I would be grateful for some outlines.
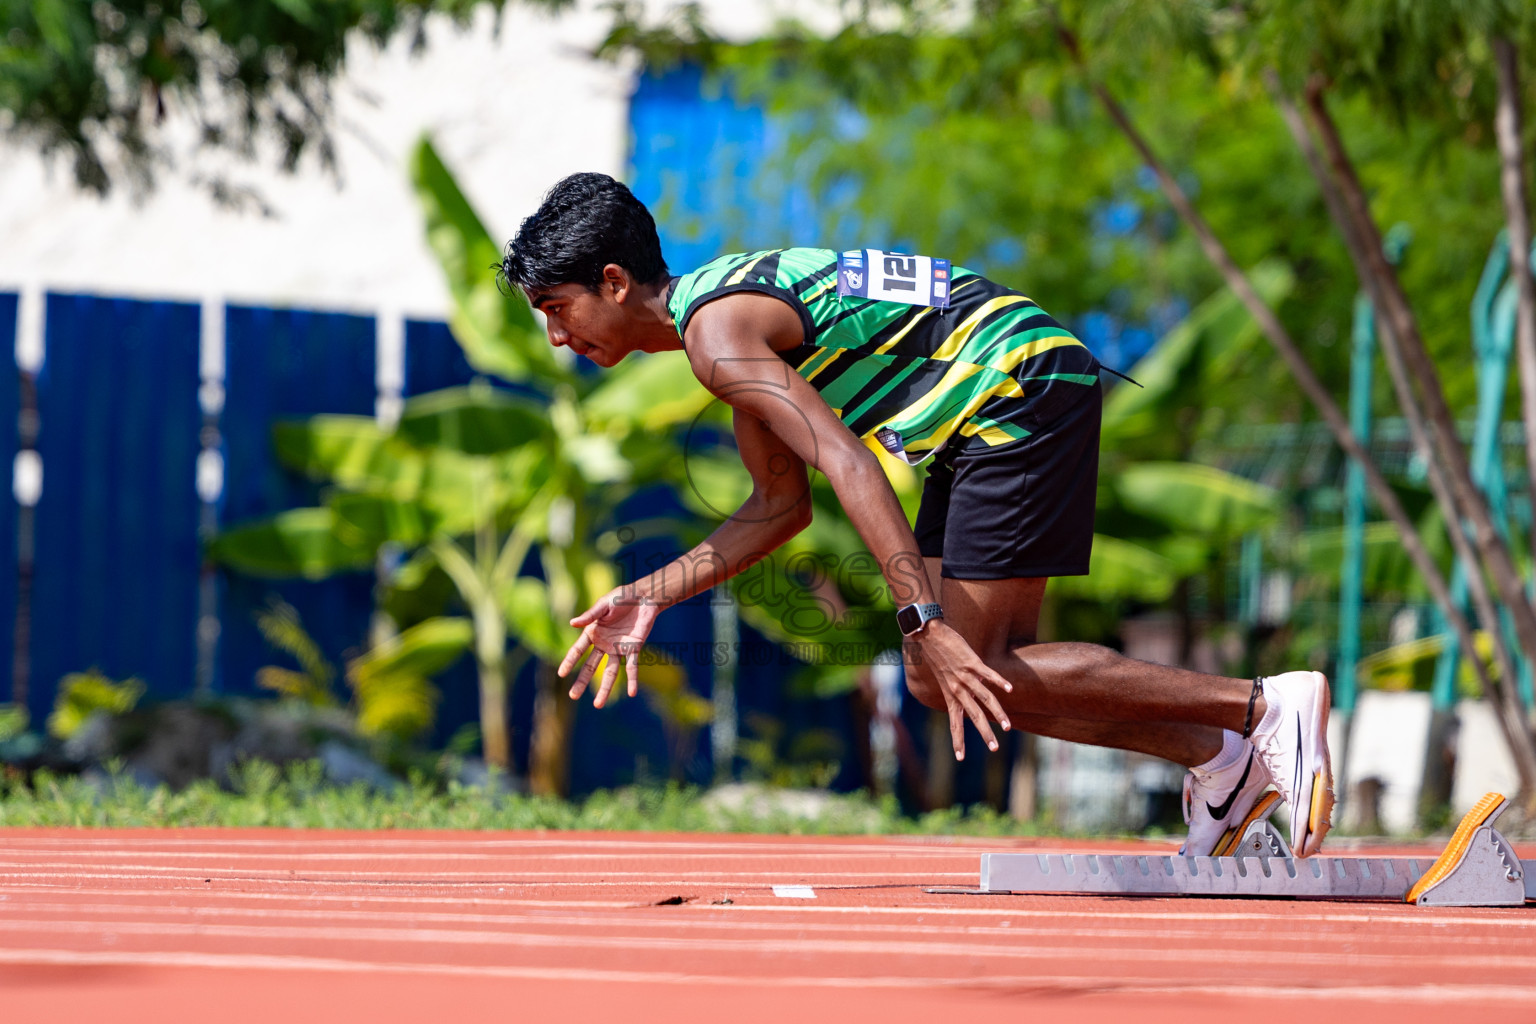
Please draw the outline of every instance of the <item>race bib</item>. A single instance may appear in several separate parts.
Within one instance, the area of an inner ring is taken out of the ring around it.
[[[838,293],[840,297],[856,297],[946,309],[950,299],[951,267],[950,260],[868,249],[843,251],[838,260]]]

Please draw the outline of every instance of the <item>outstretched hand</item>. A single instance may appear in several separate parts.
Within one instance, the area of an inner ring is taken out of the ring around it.
[[[603,707],[618,677],[620,658],[624,662],[628,696],[637,696],[639,653],[661,609],[654,602],[625,593],[626,588],[621,587],[609,592],[586,611],[571,620],[570,624],[583,630],[558,667],[558,675],[563,678],[586,658],[569,692],[570,699],[580,699],[606,655],[606,665],[594,699],[594,706]]]
[[[1012,693],[1013,687],[1005,678],[985,664],[960,634],[939,619],[931,620],[916,639],[907,642],[918,644],[918,654],[924,667],[938,683],[946,704],[953,748],[957,760],[964,760],[964,728],[966,717],[972,721],[991,751],[997,751],[999,745],[988,716],[1006,730],[1011,729],[1011,723],[998,698],[997,692]]]

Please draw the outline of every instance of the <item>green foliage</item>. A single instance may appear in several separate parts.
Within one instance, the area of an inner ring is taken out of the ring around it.
[[[222,532],[209,543],[208,553],[211,558],[247,574],[262,577],[323,579],[341,571],[364,570],[373,564],[374,550],[349,542],[337,528],[337,517],[331,508],[303,508],[283,512],[265,521],[231,528]]]
[[[1445,647],[1446,635],[1440,634],[1397,644],[1360,659],[1357,665],[1357,677],[1362,688],[1392,691],[1414,690],[1427,692],[1432,689],[1438,662]],[[1467,658],[1463,657],[1457,666],[1456,681],[1458,695],[1465,699],[1480,699],[1483,695],[1481,683]],[[1488,668],[1493,679],[1499,679],[1498,665],[1491,664],[1492,640],[1487,631],[1477,630],[1474,635],[1478,656]]]
[[[357,727],[364,735],[386,735],[408,740],[429,728],[434,721],[438,692],[429,680],[455,663],[474,642],[474,625],[464,618],[432,618],[413,626],[347,664],[347,678],[356,695],[358,708]]]
[[[301,672],[278,666],[265,666],[257,671],[256,679],[258,686],[315,706],[332,706],[336,703],[331,687],[335,671],[314,640],[304,628],[296,608],[275,597],[256,617],[258,629],[271,646],[291,656],[299,663]]]
[[[558,364],[521,292],[500,286],[493,268],[500,264],[500,250],[428,139],[422,138],[414,152],[411,170],[427,225],[427,240],[444,272],[454,303],[449,322],[456,338],[473,368],[516,383],[536,378],[559,380],[569,376]]]
[[[424,21],[428,14],[444,14],[464,26],[482,2],[500,14],[507,0],[198,0],[184,3],[143,0],[0,0],[0,127],[48,152],[67,155],[79,186],[104,194],[115,184],[152,185],[155,172],[169,161],[160,124],[167,114],[186,116],[198,127],[198,146],[252,160],[263,143],[277,142],[280,166],[290,171],[311,151],[329,169],[335,165],[330,83],[341,72],[349,39],[380,45],[403,33],[419,48],[425,41]],[[216,176],[211,185],[216,198],[233,201],[244,197]],[[569,0],[526,0],[552,9],[566,6]]]
[[[0,827],[258,827],[340,829],[406,829],[727,832],[804,835],[909,834],[945,836],[1025,836],[1039,834],[1036,827],[983,807],[951,809],[914,818],[903,816],[893,797],[875,801],[863,795],[823,794],[813,815],[772,800],[748,800],[734,807],[689,787],[675,786],[600,791],[578,802],[498,792],[494,787],[469,787],[453,781],[440,788],[418,773],[409,783],[388,791],[372,790],[361,784],[345,787],[324,786],[319,764],[295,764],[284,771],[260,762],[245,762],[232,773],[235,792],[226,792],[211,780],[198,781],[178,792],[162,787],[147,789],[120,775],[102,786],[79,777],[36,772],[28,784],[15,779],[0,780]]]
[[[688,732],[694,731],[708,724],[713,718],[713,704],[695,693],[688,687],[686,670],[682,666],[666,658],[648,655],[641,658],[640,675],[643,695],[668,728]]]
[[[547,410],[532,401],[511,396],[482,383],[464,388],[454,388],[430,393],[410,402],[397,427],[397,437],[418,448],[443,448],[473,456],[490,456],[510,451],[530,442],[547,442],[551,429]]]
[[[836,224],[843,244],[888,244],[946,255],[1024,289],[1061,320],[1096,309],[1130,322],[1157,321],[1172,299],[1212,294],[1219,279],[1089,91],[1089,77],[1109,84],[1172,167],[1241,266],[1274,258],[1296,278],[1279,312],[1326,383],[1344,390],[1349,312],[1358,283],[1319,193],[1273,105],[1262,72],[1274,66],[1294,94],[1308,81],[1326,81],[1330,103],[1382,224],[1404,223],[1437,243],[1414,254],[1400,273],[1442,370],[1453,407],[1469,403],[1476,394],[1465,331],[1476,266],[1503,221],[1491,127],[1490,32],[1509,32],[1529,56],[1536,44],[1536,7],[1507,0],[1415,5],[1388,0],[1165,4],[1096,0],[996,0],[970,5],[941,0],[884,0],[836,6],[842,29],[829,35],[781,21],[761,40],[730,41],[698,11],[656,22],[636,3],[621,6],[607,51],[636,53],[656,68],[687,59],[704,63],[717,87],[769,103],[794,141],[768,180],[813,181],[823,223]],[[1265,349],[1198,402],[1202,414],[1237,422],[1297,420],[1310,414],[1283,369]],[[771,246],[746,215],[729,229],[740,248]],[[1076,39],[1090,75],[1075,65],[1057,23]],[[1113,208],[1129,229],[1107,232],[1103,218]]]
[[[16,704],[0,704],[0,743],[4,743],[24,733],[29,725],[30,717],[25,706]]]
[[[112,715],[123,714],[133,709],[146,690],[143,682],[134,677],[117,683],[94,668],[86,672],[68,674],[61,679],[58,686],[54,707],[47,720],[47,729],[50,735],[60,739],[67,739],[75,734],[94,713],[101,712]]]

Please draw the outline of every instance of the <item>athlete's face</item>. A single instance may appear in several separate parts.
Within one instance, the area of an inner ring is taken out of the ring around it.
[[[531,304],[545,315],[549,340],[554,347],[568,347],[603,367],[612,367],[632,350],[625,300],[630,292],[627,274],[624,280],[616,281],[605,278],[595,290],[579,284],[564,284],[528,294]]]

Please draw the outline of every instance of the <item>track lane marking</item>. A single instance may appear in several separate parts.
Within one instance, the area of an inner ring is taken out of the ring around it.
[[[1510,985],[1433,984],[1412,986],[1384,985],[1292,986],[1235,985],[1117,984],[1100,976],[1048,975],[995,976],[987,979],[917,978],[898,976],[817,976],[760,978],[675,972],[462,965],[336,960],[323,958],[249,954],[87,952],[43,949],[20,951],[0,949],[0,963],[38,965],[159,967],[347,973],[425,974],[544,981],[640,983],[664,985],[715,985],[732,988],[796,987],[921,989],[945,988],[1016,994],[1022,990],[1042,994],[1079,994],[1194,995],[1275,1000],[1349,1000],[1393,1003],[1464,1004],[1472,1002],[1513,1002],[1528,1006],[1536,987]]]
[[[152,938],[182,937],[327,942],[388,942],[403,945],[488,945],[541,949],[611,949],[643,954],[656,950],[690,953],[763,953],[976,958],[1030,960],[1080,960],[1082,951],[1057,945],[1041,946],[959,943],[879,942],[797,938],[793,940],[701,938],[624,937],[433,929],[303,928],[235,925],[115,922],[108,927],[95,923],[0,919],[0,933],[33,931],[56,934],[99,935],[105,933]],[[1266,963],[1325,966],[1404,966],[1403,958],[1387,954],[1323,952],[1309,953],[1266,950]],[[1476,970],[1536,969],[1536,956],[1464,956],[1435,954],[1434,967]],[[1188,963],[1188,950],[1099,947],[1094,956],[1126,962],[1154,963]],[[1200,953],[1203,962],[1245,965],[1254,962],[1248,950],[1205,950]]]
[[[1155,922],[1178,920],[1209,923],[1240,922],[1405,925],[1417,927],[1450,926],[1487,926],[1505,929],[1536,929],[1536,920],[1509,908],[1489,908],[1479,914],[1468,914],[1465,909],[1447,913],[1389,903],[1357,903],[1372,909],[1333,913],[1287,912],[1303,904],[1291,901],[1274,901],[1274,912],[1113,909],[1117,920],[1144,920]],[[989,907],[961,907],[916,904],[909,906],[881,907],[828,904],[783,906],[768,902],[725,905],[690,903],[686,912],[753,914],[969,916],[1024,918],[1047,918],[1058,921],[1093,920],[1104,916],[1102,909],[1115,904],[1114,897],[1025,895],[973,898],[1000,901]],[[93,889],[49,883],[0,886],[0,898],[8,891],[27,895],[44,892],[72,895],[109,894],[159,900],[170,894],[234,900],[442,904],[447,897],[439,895],[380,894],[379,887],[365,881],[356,883],[365,889],[356,893],[278,893],[224,888],[210,892],[199,879],[180,889]],[[471,896],[454,893],[451,900],[460,905],[635,908],[636,900],[528,900],[515,897]],[[1015,900],[1052,900],[1095,908],[1090,910],[1036,909],[1007,905]],[[1172,897],[1155,900],[1162,905],[1201,903],[1229,904],[1240,901],[1218,898]],[[733,896],[757,894],[763,887],[723,884]],[[550,884],[486,883],[501,888],[550,888]],[[555,884],[585,888],[593,883],[571,882]],[[655,883],[655,888],[668,888],[666,880]]]
[[[126,920],[135,924],[134,917],[234,918],[288,918],[412,924],[416,922],[474,925],[534,925],[545,927],[631,929],[637,933],[629,937],[645,941],[645,931],[705,929],[774,932],[803,932],[809,926],[804,922],[686,919],[671,911],[660,914],[589,915],[428,913],[410,910],[393,911],[286,908],[115,905],[29,904],[19,909],[34,914],[122,914],[126,917],[68,923],[106,928]],[[954,936],[958,937],[978,935],[1046,937],[1066,940],[1137,939],[1159,942],[1208,938],[1208,929],[1197,926],[1158,929],[1047,927],[1001,925],[855,924],[810,923],[824,933],[839,934],[847,931]],[[1262,940],[1319,946],[1319,936],[1311,930],[1277,934],[1272,928],[1245,931],[1227,930],[1223,934],[1228,941]],[[1327,936],[1352,945],[1423,945],[1424,935],[1361,936],[1356,932]],[[1458,945],[1508,945],[1507,937],[1496,934],[1457,937]],[[624,909],[643,910],[647,907],[628,905]]]

